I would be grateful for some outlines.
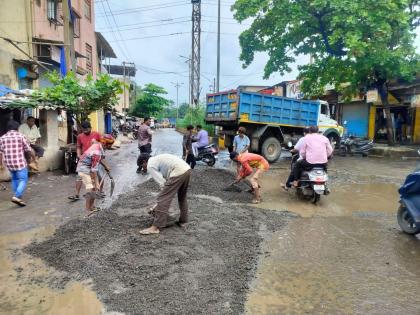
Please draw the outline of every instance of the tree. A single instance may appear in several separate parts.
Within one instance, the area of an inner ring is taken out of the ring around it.
[[[158,115],[163,109],[169,105],[169,100],[163,97],[162,95],[166,95],[167,93],[165,89],[161,87],[151,83],[144,85],[139,96],[135,104],[131,110],[131,114],[135,116],[142,117]]]
[[[240,58],[246,67],[252,63],[256,52],[268,52],[269,58],[264,70],[264,77],[268,78],[274,72],[286,73],[291,71],[290,64],[296,61],[295,55],[311,55],[313,63],[299,67],[299,78],[303,80],[302,89],[307,96],[320,96],[327,84],[333,84],[336,90],[348,98],[352,95],[370,88],[377,88],[385,108],[388,131],[388,143],[393,144],[391,116],[388,101],[388,85],[391,79],[411,80],[420,69],[419,56],[414,49],[415,29],[419,26],[419,0],[365,0],[361,1],[349,0],[237,0],[233,7],[236,19],[241,22],[249,18],[253,19],[252,25],[239,36],[242,50]]]
[[[97,80],[93,80],[92,76],[88,76],[83,86],[71,71],[63,78],[56,72],[47,73],[47,77],[54,86],[48,87],[35,92],[32,96],[36,101],[49,104],[61,105],[69,111],[85,120],[89,114],[99,109],[110,110],[118,103],[118,94],[122,93],[122,82],[113,79],[107,74],[99,74]]]

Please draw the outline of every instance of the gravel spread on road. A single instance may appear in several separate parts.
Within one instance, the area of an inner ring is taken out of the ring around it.
[[[281,229],[289,219],[286,213],[257,209],[239,202],[249,202],[253,196],[244,191],[245,185],[235,193],[222,190],[235,178],[233,174],[223,170],[205,168],[194,170],[189,197],[190,221],[184,230],[175,225],[162,231],[160,235],[142,236],[137,231],[150,225],[153,219],[147,213],[157,193],[157,185],[152,181],[148,181],[122,196],[109,208],[88,219],[78,219],[70,221],[57,229],[52,237],[40,243],[32,243],[25,251],[44,260],[47,264],[69,275],[61,281],[92,279],[93,287],[108,311],[115,311],[130,314],[239,314],[243,312],[247,292],[261,254],[261,242],[273,232]],[[178,213],[176,203],[171,212]]]

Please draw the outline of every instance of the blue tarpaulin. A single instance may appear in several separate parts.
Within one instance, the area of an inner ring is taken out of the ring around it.
[[[0,96],[3,96],[9,93],[19,93],[18,91],[14,90],[11,89],[3,85],[0,85]]]
[[[65,57],[65,51],[63,46],[61,47],[60,60],[60,73],[62,77],[66,76],[67,72],[66,62]]]

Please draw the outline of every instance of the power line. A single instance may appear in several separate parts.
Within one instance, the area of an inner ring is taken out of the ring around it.
[[[114,15],[121,15],[132,14],[142,12],[152,11],[157,10],[175,7],[188,5],[187,4],[189,3],[185,3],[181,4],[178,2],[176,2],[176,3],[168,5],[158,6],[160,7],[142,8],[134,8],[118,11],[114,12]],[[103,17],[102,15],[98,15],[97,17]]]
[[[137,26],[147,24],[153,24],[159,22],[175,22],[175,20],[181,20],[190,19],[191,21],[191,17],[189,16],[183,16],[185,17],[171,18],[163,19],[150,21],[146,21],[133,23],[129,24],[119,25],[119,27],[126,27]],[[101,31],[108,29],[106,28],[100,28]]]
[[[177,32],[173,33],[167,34],[154,35],[141,37],[137,37],[133,38],[123,39],[124,41],[128,41],[144,39],[157,38],[164,37],[168,37],[178,35],[191,34],[188,32]],[[238,36],[238,34],[236,33],[222,33],[220,34],[225,35]],[[217,34],[217,32],[202,31],[202,33]],[[112,41],[109,42],[116,42],[121,41],[123,40],[116,40]]]
[[[107,5],[112,18],[114,22],[118,33],[121,39],[123,39],[123,37],[119,29],[114,15],[109,4],[109,2],[110,1],[106,0]],[[130,54],[128,49],[125,43],[125,41],[123,41],[123,46],[126,52],[127,52],[127,56],[126,54],[123,55],[130,57]],[[126,58],[131,60],[133,59],[131,58]],[[105,14],[107,13],[105,12],[104,12]]]
[[[130,28],[123,29],[119,29],[119,31],[128,31],[142,29],[157,27],[169,25],[180,24],[191,22],[191,18],[190,20],[180,21],[167,23],[152,25],[142,26]],[[102,33],[108,33],[111,31],[102,31]]]
[[[105,14],[105,18],[106,22],[112,31],[112,36],[118,47],[126,59],[130,59],[127,55],[122,47],[119,43],[119,40],[118,40],[111,24],[106,13],[106,11],[104,3],[103,2],[105,1],[102,1],[101,4]]]

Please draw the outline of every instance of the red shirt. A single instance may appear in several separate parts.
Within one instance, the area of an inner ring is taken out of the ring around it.
[[[99,133],[92,131],[91,132],[89,135],[87,135],[83,133],[79,134],[77,138],[77,147],[79,147],[81,148],[81,152],[82,154],[86,152],[85,151],[89,149],[92,144],[92,140],[94,139],[98,141],[100,141],[101,136],[100,135]]]
[[[0,138],[0,152],[3,154],[5,166],[11,171],[16,171],[21,170],[27,167],[27,164],[24,153],[26,152],[30,152],[31,148],[29,143],[26,139],[25,136],[17,131],[11,130],[1,137]]]
[[[240,176],[245,177],[251,174],[253,168],[258,169],[265,170],[265,171],[269,169],[269,164],[265,158],[257,154],[249,153],[243,153],[238,156],[238,160],[241,164]]]

